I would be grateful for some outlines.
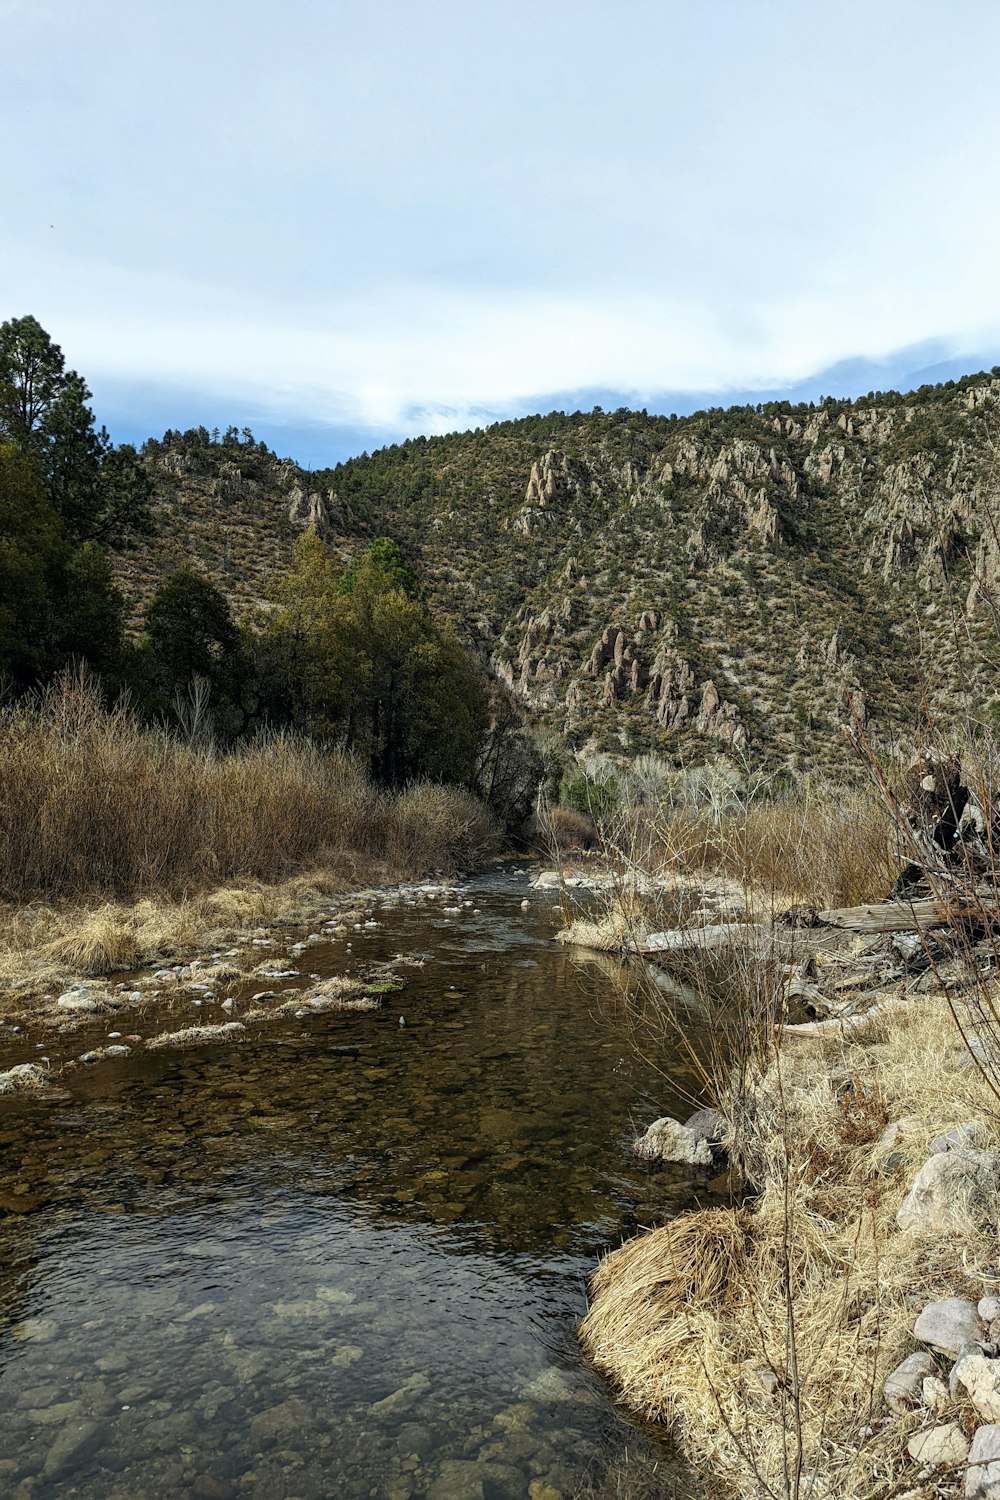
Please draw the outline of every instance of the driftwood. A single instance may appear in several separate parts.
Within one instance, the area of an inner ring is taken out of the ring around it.
[[[651,933],[637,944],[641,955],[655,958],[661,955],[697,952],[716,952],[737,944],[766,951],[782,950],[802,953],[828,945],[835,931],[865,935],[924,932],[966,920],[1000,924],[1000,913],[993,901],[961,900],[948,901],[929,898],[911,902],[897,901],[817,912],[812,927],[784,927],[779,920],[774,923],[732,922]]]
[[[817,913],[817,924],[848,929],[855,932],[869,934],[884,934],[920,931],[947,925],[956,915],[955,908],[946,903],[931,898],[910,902],[891,902],[847,908],[825,910]]]

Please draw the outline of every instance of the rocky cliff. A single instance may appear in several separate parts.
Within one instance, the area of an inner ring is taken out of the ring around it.
[[[268,454],[202,452],[185,458],[161,443],[149,447],[161,499],[162,537],[130,573],[146,583],[183,551],[213,572],[243,608],[262,592],[269,573],[284,564],[296,529],[312,524],[342,555],[373,534],[393,535],[419,563],[434,602],[537,720],[578,747],[630,754],[652,749],[687,760],[716,755],[790,769],[835,765],[850,753],[850,735],[911,736],[929,717],[947,722],[988,712],[997,696],[994,591],[1000,583],[1000,502],[994,460],[1000,421],[1000,372],[918,391],[796,407],[778,403],[667,418],[623,410],[532,417],[450,437],[415,440],[310,476]]]

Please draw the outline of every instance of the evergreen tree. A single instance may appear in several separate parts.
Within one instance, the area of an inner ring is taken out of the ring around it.
[[[143,647],[146,660],[140,671],[154,691],[146,706],[172,717],[177,703],[196,681],[207,685],[216,729],[227,739],[242,729],[245,716],[241,699],[247,673],[242,638],[224,595],[208,580],[187,566],[181,566],[159,587],[147,611]]]
[[[0,324],[0,439],[13,443],[19,450],[36,458],[46,497],[64,522],[67,538],[73,542],[97,541],[108,545],[123,546],[134,533],[151,530],[151,484],[132,447],[113,448],[106,430],[95,428],[88,387],[75,371],[66,369],[62,351],[33,317],[27,316]]]
[[[74,660],[85,660],[114,683],[120,668],[124,607],[103,554],[93,543],[74,549],[66,539],[62,521],[45,497],[37,457],[8,442],[0,442],[0,672],[19,690],[46,679]]]

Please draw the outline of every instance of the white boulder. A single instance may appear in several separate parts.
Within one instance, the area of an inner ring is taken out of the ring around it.
[[[959,1148],[942,1151],[930,1157],[918,1171],[910,1191],[897,1212],[897,1223],[902,1230],[913,1233],[944,1233],[965,1229],[987,1230],[995,1226],[1000,1206],[1000,1152]]]

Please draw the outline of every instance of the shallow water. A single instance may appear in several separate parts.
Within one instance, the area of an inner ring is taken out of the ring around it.
[[[508,871],[464,888],[459,914],[440,896],[375,912],[380,925],[309,949],[300,964],[314,973],[349,972],[398,954],[425,958],[379,1011],[292,1018],[250,1032],[242,1045],[142,1054],[66,1075],[66,1097],[5,1104],[0,1114],[0,1417],[0,1494],[18,1497],[390,1497],[394,1500],[546,1500],[619,1488],[624,1461],[658,1463],[665,1494],[684,1481],[653,1439],[625,1421],[580,1356],[573,1332],[584,1307],[584,1278],[600,1252],[690,1197],[691,1183],[641,1169],[626,1151],[634,1125],[686,1109],[681,1061],[666,1059],[670,1082],[639,1056],[616,996],[617,966],[555,945],[552,893],[526,895],[527,875]]]

